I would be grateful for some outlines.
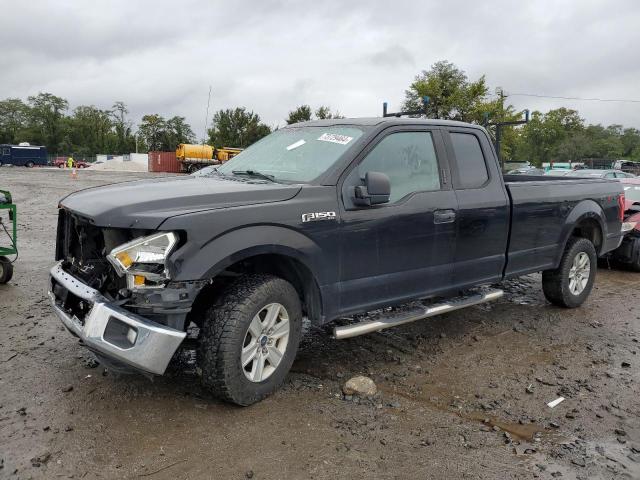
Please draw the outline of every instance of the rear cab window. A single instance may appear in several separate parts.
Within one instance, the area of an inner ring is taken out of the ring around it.
[[[461,189],[468,189],[479,188],[485,185],[489,179],[489,175],[484,155],[478,137],[472,133],[449,132],[457,167],[457,183],[456,188]]]

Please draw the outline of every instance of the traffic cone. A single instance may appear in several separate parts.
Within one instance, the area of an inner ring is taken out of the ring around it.
[[[76,167],[72,168],[71,178],[74,180],[76,180],[78,178],[76,168],[74,168]]]

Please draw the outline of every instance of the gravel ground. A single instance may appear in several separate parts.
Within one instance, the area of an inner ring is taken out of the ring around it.
[[[19,258],[13,283],[0,287],[0,478],[65,478],[239,479],[432,478],[640,478],[640,344],[640,274],[600,269],[593,294],[582,308],[565,311],[545,303],[537,274],[503,284],[508,295],[498,301],[358,338],[336,341],[323,329],[310,329],[283,390],[258,404],[245,409],[218,402],[201,389],[189,362],[174,364],[169,375],[150,380],[141,376],[117,376],[101,367],[53,317],[46,298],[47,270],[53,264],[57,200],[76,189],[146,177],[152,174],[80,171],[76,181],[64,170],[9,168],[0,168],[0,188],[10,188],[19,207]],[[380,393],[372,400],[344,399],[340,389],[348,378],[361,373],[375,380]],[[546,404],[561,395],[567,399],[551,410]]]

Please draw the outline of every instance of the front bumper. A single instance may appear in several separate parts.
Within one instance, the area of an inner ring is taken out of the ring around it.
[[[50,271],[50,288],[49,295],[55,312],[67,329],[80,338],[87,347],[115,361],[152,374],[163,374],[170,360],[186,336],[185,332],[170,328],[148,320],[125,309],[107,300],[96,290],[84,284],[61,268],[61,263],[57,263]],[[78,302],[88,310],[80,319],[68,305],[68,297]]]

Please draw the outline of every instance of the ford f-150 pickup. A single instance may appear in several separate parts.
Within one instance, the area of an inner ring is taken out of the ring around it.
[[[377,312],[374,318],[334,328],[335,338],[350,337],[498,298],[503,291],[489,285],[532,272],[542,272],[542,289],[550,303],[569,308],[581,306],[593,288],[598,257],[620,246],[624,194],[620,183],[610,180],[516,175],[503,177],[487,132],[479,126],[459,122],[402,118],[328,120],[302,123],[279,129],[206,175],[162,178],[89,188],[60,200],[55,264],[50,273],[50,296],[54,310],[67,328],[109,365],[161,375],[185,339],[188,326],[198,326],[197,357],[203,384],[219,397],[241,405],[255,403],[279,387],[294,361],[305,317],[316,326],[363,312]],[[416,309],[388,308],[409,302],[424,306]]]

